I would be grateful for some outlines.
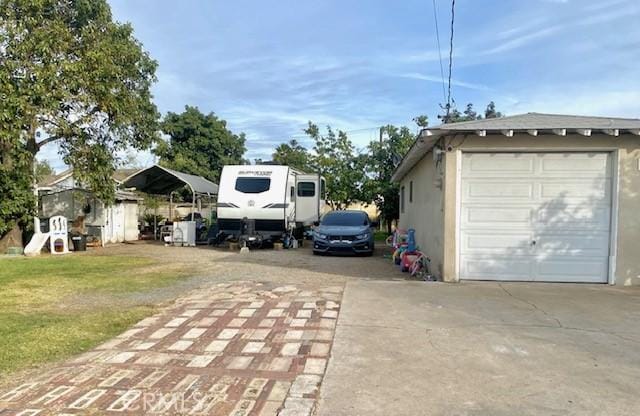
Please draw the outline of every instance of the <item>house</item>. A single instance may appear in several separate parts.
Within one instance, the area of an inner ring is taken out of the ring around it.
[[[38,187],[39,192],[43,192],[65,190],[75,188],[82,188],[82,185],[77,182],[74,178],[72,169],[68,169],[58,174],[50,175],[44,178],[39,182]],[[124,169],[116,169],[112,176],[117,186],[120,186],[124,180],[140,170],[135,168],[128,168]]]
[[[431,258],[433,272],[447,282],[463,280],[493,280],[606,283],[621,285],[640,285],[640,120],[528,113],[522,115],[449,124],[423,130],[394,172],[393,180],[400,184],[400,228],[415,228],[418,245]]]
[[[121,189],[122,181],[133,173],[137,172],[137,169],[119,169],[114,172],[113,178],[118,187],[113,205],[108,206],[84,188],[73,176],[73,171],[70,169],[59,174],[45,178],[38,186],[40,200],[39,209],[39,216],[44,219],[57,215],[63,215],[68,219],[70,224],[80,217],[84,217],[84,229],[92,237],[103,243],[114,243],[126,241],[137,240],[139,232],[139,201],[142,199],[132,192]]]

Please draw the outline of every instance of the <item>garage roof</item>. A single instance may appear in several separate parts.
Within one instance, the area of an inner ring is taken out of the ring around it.
[[[440,125],[432,128],[423,129],[412,146],[394,172],[392,180],[397,182],[401,180],[419,160],[432,149],[438,140],[443,136],[455,134],[473,134],[483,137],[493,133],[511,137],[516,133],[523,133],[535,136],[543,134],[549,134],[564,136],[568,133],[574,133],[585,136],[590,136],[594,133],[600,133],[610,135],[615,137],[624,134],[640,135],[640,119],[632,119],[533,113],[528,113],[519,115],[497,118],[486,119]]]
[[[158,165],[153,166],[143,169],[126,178],[123,182],[123,187],[128,188],[136,188],[136,190],[151,194],[161,195],[165,195],[185,186],[189,187],[194,194],[218,195],[218,185],[208,180],[203,177],[180,172]]]

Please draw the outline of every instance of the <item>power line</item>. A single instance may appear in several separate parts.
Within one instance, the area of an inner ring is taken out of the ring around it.
[[[452,71],[453,49],[454,33],[455,11],[455,0],[452,0],[451,13],[451,26],[450,41],[449,60],[448,83],[448,94],[447,99],[446,118],[448,121],[450,112],[452,99],[451,98],[451,87]]]
[[[437,45],[439,57],[440,68],[442,83],[443,96],[443,100],[447,100],[447,97],[445,88],[445,79],[444,72],[442,55],[441,48],[441,44],[439,35],[439,31],[438,16],[437,11],[436,0],[432,0],[434,16]]]

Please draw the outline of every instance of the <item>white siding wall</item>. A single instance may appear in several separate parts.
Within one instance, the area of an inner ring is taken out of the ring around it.
[[[139,230],[138,229],[138,206],[137,202],[131,201],[126,201],[128,202],[123,202],[124,206],[125,234],[125,241],[133,241],[138,239]]]

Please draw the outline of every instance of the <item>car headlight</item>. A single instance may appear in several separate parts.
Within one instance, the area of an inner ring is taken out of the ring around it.
[[[325,240],[327,239],[327,235],[325,234],[320,233],[318,232],[314,232],[314,236],[317,238]]]
[[[360,240],[364,239],[368,239],[369,237],[369,233],[365,233],[363,234],[358,235],[357,234],[356,239]]]

